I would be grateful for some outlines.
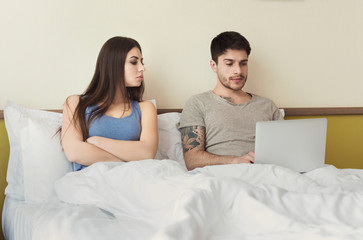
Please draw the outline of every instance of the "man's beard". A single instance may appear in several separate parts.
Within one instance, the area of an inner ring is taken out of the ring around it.
[[[240,86],[234,87],[236,88],[231,87],[229,83],[233,82],[232,81],[231,79],[235,78],[236,76],[235,77],[229,77],[228,82],[225,77],[220,77],[218,78],[220,82],[225,88],[235,91],[240,91],[244,86],[247,81],[247,76],[240,75],[238,76],[237,77],[239,77],[243,80],[240,80],[245,82]]]

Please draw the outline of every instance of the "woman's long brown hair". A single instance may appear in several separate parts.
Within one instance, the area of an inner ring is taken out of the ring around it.
[[[84,93],[79,96],[79,102],[75,109],[73,117],[73,122],[76,127],[80,128],[84,142],[88,137],[89,127],[92,121],[104,114],[113,102],[117,91],[120,91],[126,109],[130,107],[130,100],[142,101],[142,97],[144,92],[144,86],[143,82],[139,87],[125,87],[125,62],[127,54],[132,48],[137,47],[141,53],[141,48],[139,44],[136,40],[130,38],[117,36],[112,38],[105,42],[99,53],[96,65],[95,72],[91,81]],[[87,120],[85,117],[86,108],[95,105],[97,106],[91,111]]]

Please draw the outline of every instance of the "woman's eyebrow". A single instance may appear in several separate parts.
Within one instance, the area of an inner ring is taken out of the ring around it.
[[[128,59],[134,59],[138,60],[140,58],[136,56],[132,56]],[[143,61],[143,58],[141,58],[141,61]]]

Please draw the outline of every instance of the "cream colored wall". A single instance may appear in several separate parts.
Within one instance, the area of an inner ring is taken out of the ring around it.
[[[220,32],[227,30],[239,31],[248,38],[252,46],[250,61],[249,81],[245,89],[269,97],[280,107],[320,107],[363,106],[363,75],[362,71],[363,59],[363,13],[363,1],[359,0],[156,0],[141,0],[137,1],[115,0],[100,1],[96,0],[83,1],[65,0],[60,1],[36,0],[29,1],[21,0],[16,1],[0,0],[0,110],[8,99],[33,108],[60,108],[68,95],[82,92],[91,78],[99,49],[108,38],[117,35],[133,37],[139,41],[142,47],[146,65],[146,87],[145,98],[156,98],[159,108],[181,108],[188,97],[194,94],[214,87],[216,79],[209,66],[209,47],[211,39]]]

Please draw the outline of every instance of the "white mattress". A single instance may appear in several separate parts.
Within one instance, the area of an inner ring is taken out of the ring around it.
[[[97,233],[101,235],[90,233],[85,233],[87,236],[81,239],[90,239],[91,235],[95,239],[103,239],[105,236],[104,229],[109,229],[112,234],[117,233],[117,235],[123,234],[126,229],[122,229],[116,222],[120,223],[118,219],[116,219],[109,213],[95,206],[87,205],[78,206],[65,203],[54,197],[51,198],[44,202],[38,203],[34,203],[22,201],[6,196],[3,208],[2,218],[3,232],[6,240],[32,240],[34,236],[34,231],[39,230],[36,236],[45,235],[45,239],[67,239],[67,237],[59,237],[64,229],[70,229],[72,228],[81,229],[85,226],[96,229],[102,229]],[[48,224],[58,217],[65,221],[65,222],[59,225],[57,224]],[[134,219],[125,219],[123,220],[132,225]],[[47,231],[43,231],[42,226],[47,224],[48,228]],[[109,239],[113,239],[115,235],[111,235]],[[140,226],[139,221],[134,224]],[[82,223],[80,228],[78,223]],[[121,225],[125,227],[126,223]],[[136,231],[134,234],[139,235]],[[135,230],[131,229],[131,233]]]
[[[17,239],[26,240],[31,239],[32,233],[32,217],[36,211],[38,204],[26,203],[22,201],[14,199],[8,196],[6,196],[3,209],[2,218],[2,225],[5,239],[9,240],[13,240]]]

